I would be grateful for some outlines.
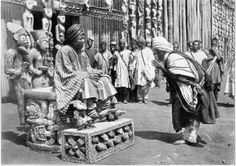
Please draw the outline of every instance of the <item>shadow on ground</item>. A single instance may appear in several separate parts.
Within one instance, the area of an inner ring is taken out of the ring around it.
[[[4,140],[8,140],[18,145],[24,145],[24,146],[26,145],[25,141],[27,136],[26,134],[21,134],[10,131],[6,131],[8,132],[2,132],[2,139]]]
[[[152,103],[162,106],[164,105],[168,106],[170,103],[169,102],[165,102],[161,101],[151,100]]]
[[[135,135],[139,137],[141,137],[145,139],[152,140],[160,140],[160,141],[172,144],[175,141],[181,137],[181,134],[168,133],[155,131],[135,131]]]
[[[228,107],[226,108],[230,107],[234,107],[234,104],[224,103],[217,103],[217,105],[223,107]]]

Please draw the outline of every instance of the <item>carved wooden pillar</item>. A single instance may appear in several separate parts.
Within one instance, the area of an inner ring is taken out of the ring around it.
[[[152,24],[151,19],[151,0],[146,0],[145,3],[146,1],[145,6],[145,26],[146,24],[145,29],[145,38],[151,41],[151,27],[152,29],[151,22]]]
[[[144,25],[143,27],[144,23],[144,1],[142,0],[137,0],[137,5],[138,9],[137,7],[138,15],[138,25],[137,27],[138,31],[137,29],[138,33],[138,37],[143,36],[144,36]]]
[[[131,38],[135,38],[137,37],[136,34],[137,29],[136,24],[136,1],[134,0],[130,0],[129,7],[130,14],[129,12],[130,18],[130,36]]]
[[[162,22],[163,16],[162,12],[163,14],[163,0],[158,0],[158,9],[157,13],[158,13],[157,19],[158,25],[158,31],[157,31],[159,35],[162,35],[163,34],[163,30],[162,25],[163,27]]]
[[[157,19],[157,0],[152,0],[152,26],[154,31],[157,32],[158,27],[157,24],[158,26]]]
[[[126,40],[127,44],[128,43],[128,39],[129,35],[128,36],[129,32],[129,28],[128,30],[129,26],[129,19],[128,4],[128,0],[122,0],[122,7],[121,5],[122,11],[123,11],[125,15],[123,21],[123,27],[122,38]]]

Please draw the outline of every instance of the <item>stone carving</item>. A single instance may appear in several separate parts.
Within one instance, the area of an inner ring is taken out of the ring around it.
[[[56,28],[56,46],[55,44],[56,49],[59,49],[63,44],[65,40],[65,29],[64,25],[65,21],[65,15],[63,11],[60,11],[59,15],[57,17],[57,24],[55,28]]]
[[[28,72],[29,64],[29,60],[28,56],[29,52],[29,45],[30,41],[29,40],[30,36],[27,30],[20,26],[20,25],[8,22],[7,24],[7,28],[13,35],[13,37],[17,44],[17,50],[11,49],[7,50],[7,51],[5,55],[5,72],[9,79],[11,79],[13,83],[14,88],[16,95],[18,105],[17,106],[19,116],[20,120],[20,124],[22,125],[25,123],[24,112],[24,100],[23,95],[24,89],[32,88],[31,87],[31,80]]]

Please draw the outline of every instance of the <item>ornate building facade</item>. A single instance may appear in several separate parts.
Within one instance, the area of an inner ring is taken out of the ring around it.
[[[180,47],[181,51],[187,51],[187,42],[198,39],[202,41],[202,48],[210,48],[210,42],[212,37],[217,37],[220,41],[219,47],[226,59],[230,57],[234,56],[235,33],[235,16],[234,1],[230,0],[144,0],[61,0],[43,0],[52,2],[53,6],[53,14],[51,19],[52,23],[52,33],[54,37],[57,18],[56,6],[56,2],[63,2],[65,4],[63,9],[65,12],[66,20],[64,25],[66,29],[74,23],[79,23],[84,26],[85,32],[85,39],[92,35],[94,36],[95,46],[97,50],[101,40],[105,40],[109,44],[112,40],[117,41],[121,38],[125,38],[129,46],[131,38],[135,38],[142,36],[146,39],[151,41],[152,33],[155,32],[159,35],[163,35],[170,42],[176,41],[180,43]],[[1,29],[2,33],[1,44],[1,55],[2,59],[7,49],[16,47],[15,43],[6,28],[7,22],[12,22],[23,25],[23,21],[22,16],[25,10],[25,0],[1,0]],[[37,5],[33,7],[32,13],[34,16],[34,29],[42,29],[43,7],[42,0],[37,0]],[[1,61],[2,75],[2,98],[11,95],[11,85],[4,72],[4,60]]]

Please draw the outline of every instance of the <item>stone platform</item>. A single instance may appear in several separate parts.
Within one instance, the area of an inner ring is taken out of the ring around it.
[[[62,160],[71,162],[92,163],[102,159],[111,155],[134,144],[134,128],[132,119],[122,118],[115,121],[109,122],[104,122],[96,123],[90,128],[82,130],[78,130],[74,128],[64,130],[62,133],[62,148],[61,146],[62,154]]]

